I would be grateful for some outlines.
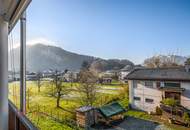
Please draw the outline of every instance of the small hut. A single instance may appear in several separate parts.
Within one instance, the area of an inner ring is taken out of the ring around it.
[[[104,122],[108,124],[112,121],[119,120],[120,120],[124,118],[123,113],[127,111],[119,104],[120,103],[114,102],[113,103],[106,105],[103,106],[98,109],[100,114],[98,114],[98,121],[100,122]]]
[[[76,117],[77,125],[81,127],[89,127],[95,124],[97,120],[96,111],[97,110],[93,107],[89,106],[85,106],[78,108],[76,111]]]

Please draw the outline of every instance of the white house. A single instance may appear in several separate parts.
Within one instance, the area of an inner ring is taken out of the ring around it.
[[[129,93],[130,103],[132,108],[141,110],[149,112],[154,112],[156,107],[159,106],[161,101],[166,98],[173,98],[179,101],[180,105],[188,109],[190,109],[190,66],[184,66],[186,67],[176,68],[166,68],[160,69],[162,68],[154,69],[136,69],[129,74],[126,78],[128,79],[129,87]]]
[[[72,82],[77,81],[79,73],[79,72],[72,71],[68,71],[68,72],[62,75],[66,82]]]
[[[135,69],[145,68],[140,65],[127,65],[122,69],[120,70],[119,75],[119,80],[122,82],[127,83],[127,79],[125,77],[131,72]]]
[[[132,65],[128,65],[126,66],[122,69],[120,70],[119,75],[119,80],[125,82],[125,77],[132,71],[134,67]]]

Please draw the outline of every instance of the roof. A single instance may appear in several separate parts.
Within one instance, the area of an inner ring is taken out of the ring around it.
[[[126,79],[131,80],[153,80],[170,81],[185,81],[190,82],[190,72],[187,72],[184,67],[179,67],[181,68],[165,68],[143,69],[136,69],[131,72],[131,73],[126,76]]]
[[[133,69],[135,67],[131,65],[126,65],[125,67],[120,70],[123,71],[129,71]]]
[[[91,106],[84,106],[82,107],[81,107],[77,109],[76,110],[76,111],[81,112],[86,112],[91,110],[95,108]]]
[[[11,32],[17,22],[20,18],[21,16],[28,6],[30,4],[31,0],[0,0],[0,16],[3,16],[4,20],[8,22],[9,24],[9,33]]]
[[[107,105],[105,105],[100,108],[99,109],[100,113],[105,117],[108,118],[118,114],[120,114],[124,112],[125,112],[125,110],[119,103],[115,102],[112,103]]]

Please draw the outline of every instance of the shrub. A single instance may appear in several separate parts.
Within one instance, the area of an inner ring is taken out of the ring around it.
[[[190,116],[186,111],[183,115],[183,119],[188,125],[189,127],[190,125]]]
[[[162,111],[160,107],[157,106],[156,109],[156,115],[162,115]]]
[[[165,105],[167,105],[173,107],[177,105],[178,104],[177,100],[170,98],[166,98],[168,99],[165,99],[161,102]]]

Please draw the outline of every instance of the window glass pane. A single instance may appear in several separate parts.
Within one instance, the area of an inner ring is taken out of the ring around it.
[[[10,34],[9,33],[8,42],[8,75],[8,88],[9,86],[8,93],[9,99],[19,110],[20,106],[20,22],[17,22],[16,26],[14,28]]]
[[[165,85],[163,86],[168,87],[180,87],[180,83],[177,83],[167,82],[163,84]]]
[[[149,103],[153,103],[155,101],[152,99],[147,98],[146,97],[145,102]]]
[[[134,97],[134,100],[139,101],[142,99],[139,97]]]

